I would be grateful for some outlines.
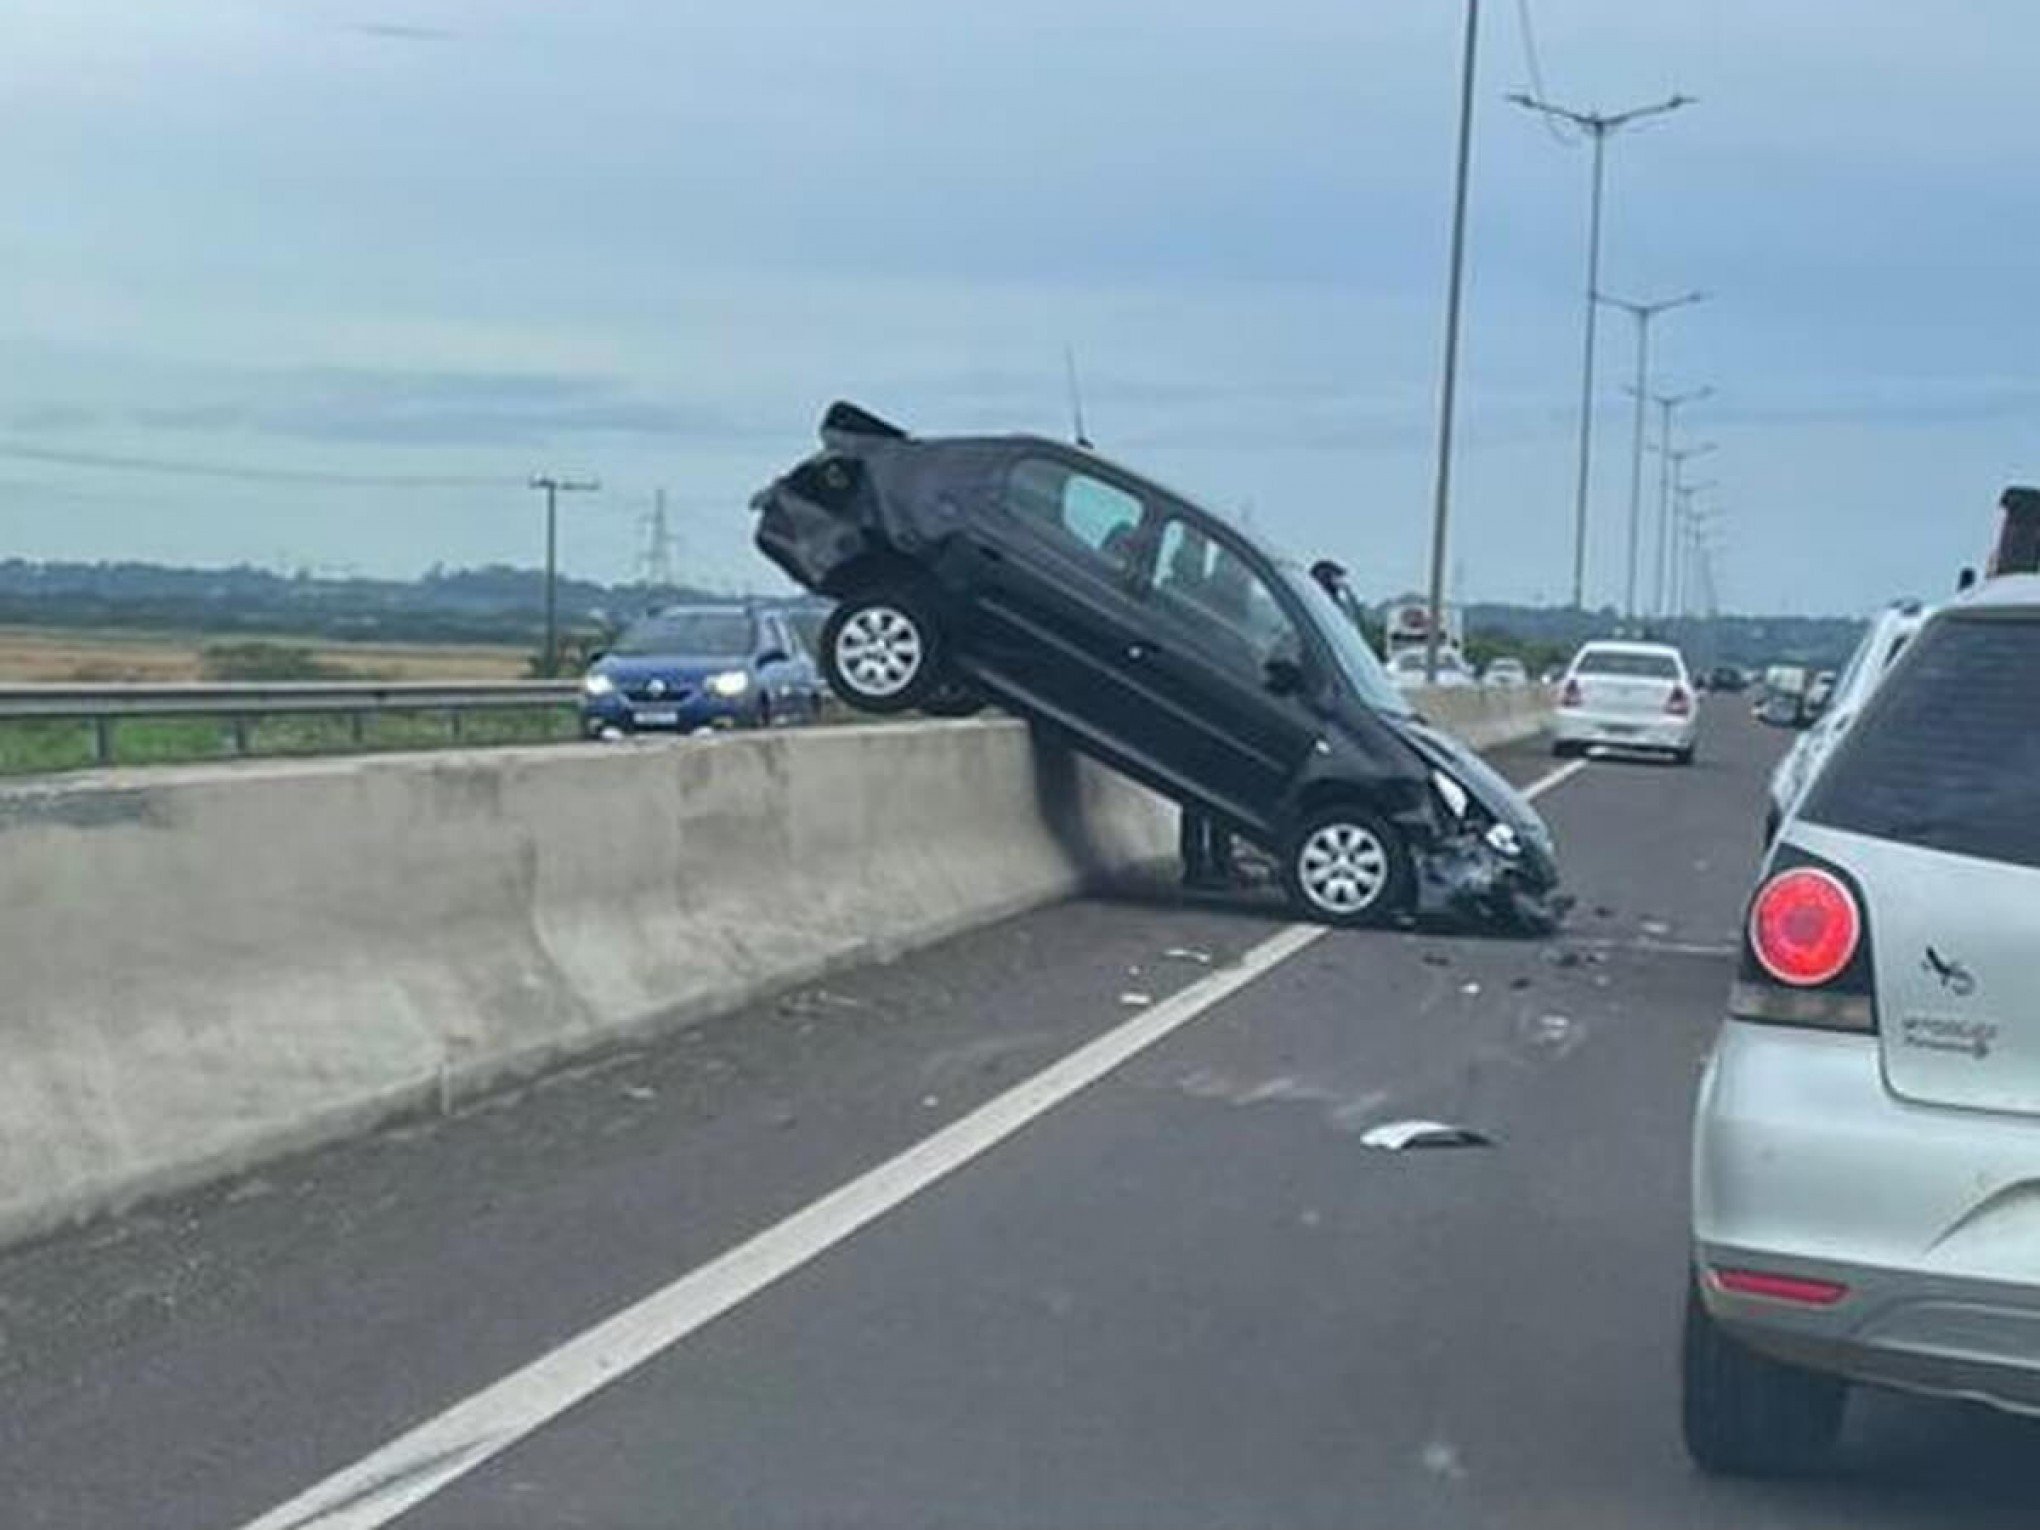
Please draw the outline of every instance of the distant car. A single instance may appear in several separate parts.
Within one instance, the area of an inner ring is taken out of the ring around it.
[[[698,605],[667,608],[631,624],[586,673],[582,683],[581,710],[584,732],[591,737],[645,731],[692,731],[700,727],[767,726],[815,721],[821,714],[826,693],[818,672],[789,621],[781,614],[759,607]]]
[[[1820,719],[1798,736],[1773,771],[1769,782],[1764,837],[1768,844],[1838,741],[1848,730],[1887,671],[1932,612],[1913,600],[1890,606],[1876,615],[1832,691],[1832,698]]]
[[[2040,1260],[2036,1260],[2036,1141],[2040,1141],[2040,996],[2032,961],[2040,942],[2040,723],[2032,693],[2040,662],[2040,576],[1992,579],[1930,616],[1870,696],[1772,845],[1747,914],[1728,1013],[1699,1089],[1693,1144],[1691,1283],[1684,1346],[1684,1426],[1688,1449],[1702,1468],[1719,1473],[1791,1473],[1819,1466],[1842,1427],[1848,1387],[1866,1383],[2040,1413]]]
[[[1681,764],[1691,764],[1697,745],[1697,712],[1694,692],[1684,659],[1678,648],[1661,644],[1609,640],[1588,642],[1576,654],[1563,680],[1554,725],[1554,753],[1567,756],[1596,745],[1663,753]]]
[[[1708,674],[1708,690],[1721,693],[1741,693],[1746,687],[1746,678],[1742,670],[1734,666],[1723,665],[1714,667]]]
[[[1459,688],[1476,684],[1472,671],[1456,649],[1442,646],[1438,649],[1435,680],[1427,678],[1429,672],[1426,651],[1421,645],[1399,649],[1390,660],[1389,673],[1396,686],[1405,690],[1419,689],[1428,686],[1439,688]]]
[[[1773,665],[1764,672],[1762,690],[1755,711],[1760,720],[1772,726],[1802,727],[1808,719],[1805,707],[1805,696],[1810,680],[1807,670],[1799,665]]]
[[[1529,678],[1526,668],[1518,658],[1501,657],[1491,662],[1482,678],[1482,683],[1491,687],[1508,688],[1521,688],[1529,685]]]
[[[1028,435],[919,439],[851,404],[835,404],[821,422],[822,449],[755,495],[757,546],[798,583],[837,602],[824,627],[820,659],[829,685],[853,708],[880,714],[912,710],[946,687],[964,686],[1272,853],[1291,901],[1306,917],[1337,925],[1374,925],[1417,910],[1484,909],[1529,924],[1548,924],[1557,871],[1548,828],[1518,791],[1457,740],[1424,724],[1390,681],[1349,615],[1306,566],[1276,554],[1225,519],[1084,448]]]

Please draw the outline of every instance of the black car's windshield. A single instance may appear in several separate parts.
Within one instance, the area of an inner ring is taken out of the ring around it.
[[[1289,565],[1282,565],[1283,578],[1304,603],[1311,622],[1331,652],[1342,676],[1364,703],[1376,710],[1404,717],[1413,713],[1409,702],[1394,685],[1360,629],[1356,619],[1306,571]]]
[[[628,628],[612,646],[611,653],[628,656],[680,655],[741,657],[750,651],[753,639],[751,618],[742,611],[695,610],[666,612],[640,620]]]

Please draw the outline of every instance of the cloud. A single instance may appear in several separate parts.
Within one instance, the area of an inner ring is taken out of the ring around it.
[[[0,442],[0,457],[57,465],[242,482],[357,487],[440,488],[506,486],[521,483],[521,479],[448,475],[386,474],[279,468],[128,453],[52,448],[31,444]]]
[[[349,30],[358,34],[387,40],[414,43],[443,43],[455,40],[459,34],[447,29],[424,25],[384,22],[362,22],[351,25]]]
[[[275,374],[244,397],[170,406],[138,406],[127,413],[128,424],[149,430],[211,434],[242,433],[299,440],[402,446],[538,446],[579,436],[627,436],[696,442],[752,439],[766,431],[718,406],[642,396],[615,379],[566,374],[377,370],[322,368]]]

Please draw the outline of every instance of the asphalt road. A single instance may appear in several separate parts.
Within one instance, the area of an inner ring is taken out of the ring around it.
[[[1692,1087],[1728,982],[1730,941],[1755,864],[1763,775],[1782,742],[1724,701],[1710,705],[1696,768],[1598,761],[1543,796],[1578,906],[1558,941],[1524,943],[1444,930],[1323,936],[970,1162],[483,1462],[394,1522],[410,1530],[494,1527],[797,1526],[1879,1527],[2032,1525],[2040,1495],[2040,1427],[1953,1405],[1859,1396],[1835,1471],[1811,1482],[1725,1485],[1693,1473],[1677,1443],[1676,1346],[1684,1272],[1685,1146]],[[1283,930],[1280,908],[1256,896],[1198,900],[1141,885],[1031,915],[490,1101],[0,1259],[0,1521],[11,1527],[241,1526],[914,1143]],[[1396,1154],[1364,1145],[1368,1128],[1414,1115],[1468,1125],[1490,1146]],[[1502,764],[1525,781],[1553,763],[1522,752]]]

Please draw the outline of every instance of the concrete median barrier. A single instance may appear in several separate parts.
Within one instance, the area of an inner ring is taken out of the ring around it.
[[[0,1243],[11,1241],[421,1109],[439,1108],[566,1058],[631,1039],[1065,895],[1092,879],[1175,854],[1174,807],[1004,720],[831,728],[667,742],[126,771],[0,786]],[[1541,727],[1541,693],[1434,692],[1419,703],[1431,718],[1487,748]]]
[[[11,1240],[474,1092],[583,1053],[1067,894],[1089,877],[1174,853],[1174,810],[1118,777],[1038,743],[1022,725],[1005,721],[823,729],[672,743],[124,772],[0,788],[0,1206],[0,1240]]]
[[[1421,690],[1412,694],[1411,701],[1427,720],[1453,733],[1477,750],[1489,750],[1532,738],[1549,729],[1553,702],[1543,687],[1492,688],[1472,686]]]

